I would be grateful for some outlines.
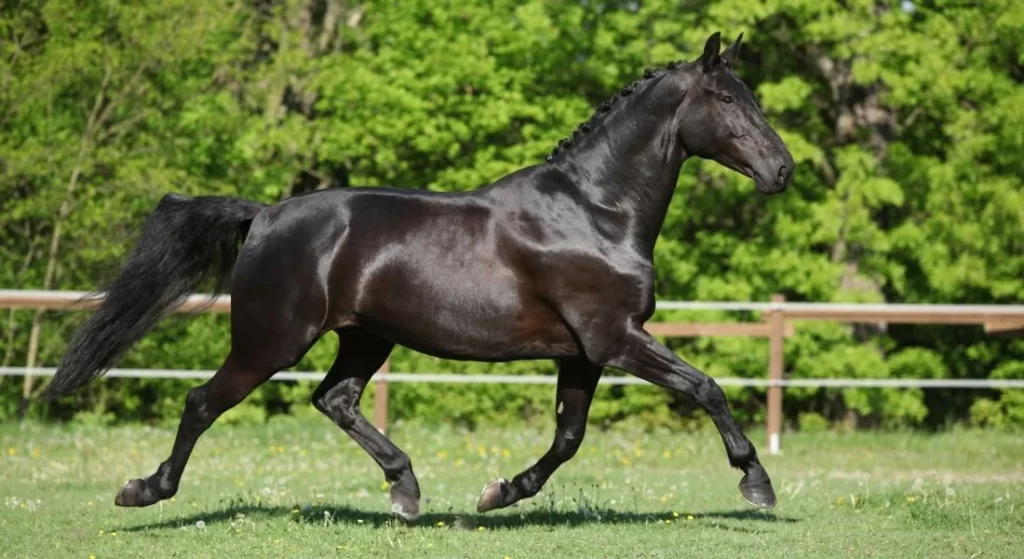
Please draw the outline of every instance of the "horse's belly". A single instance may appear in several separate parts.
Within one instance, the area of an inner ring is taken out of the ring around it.
[[[448,358],[488,361],[575,355],[573,339],[557,314],[522,290],[518,281],[511,269],[483,259],[469,264],[463,259],[438,259],[432,263],[413,266],[399,262],[377,274],[357,307],[356,318],[360,325],[397,343],[427,354]]]

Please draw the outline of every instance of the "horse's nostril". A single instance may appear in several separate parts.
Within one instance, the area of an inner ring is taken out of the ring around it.
[[[778,184],[784,184],[788,181],[790,172],[789,168],[785,165],[783,165],[779,168],[776,180]]]

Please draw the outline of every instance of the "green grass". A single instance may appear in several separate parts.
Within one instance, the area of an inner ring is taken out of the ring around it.
[[[779,495],[779,507],[768,514],[744,505],[736,488],[741,474],[728,468],[720,441],[715,433],[681,434],[591,430],[580,454],[560,470],[541,494],[513,509],[482,515],[474,514],[479,489],[494,476],[511,477],[547,449],[550,433],[529,428],[470,432],[407,426],[395,428],[392,438],[410,453],[424,493],[423,517],[411,526],[392,519],[381,472],[366,454],[327,421],[286,419],[261,427],[214,426],[199,443],[176,499],[145,509],[118,509],[111,504],[119,485],[128,478],[150,473],[169,450],[174,432],[164,428],[0,425],[0,556],[7,557],[498,557],[524,558],[599,557],[804,557],[983,558],[1024,556],[1024,449],[1021,437],[987,432],[963,432],[930,436],[915,434],[787,434],[782,455],[762,457]]]

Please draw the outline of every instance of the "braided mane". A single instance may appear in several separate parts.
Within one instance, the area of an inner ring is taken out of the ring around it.
[[[664,68],[645,68],[642,78],[624,87],[607,101],[603,102],[589,119],[578,126],[569,137],[561,139],[549,155],[545,158],[547,162],[551,162],[561,153],[570,148],[575,144],[579,137],[590,132],[594,124],[612,110],[617,101],[632,94],[639,86],[655,77],[675,68],[683,62],[681,61],[667,63]]]

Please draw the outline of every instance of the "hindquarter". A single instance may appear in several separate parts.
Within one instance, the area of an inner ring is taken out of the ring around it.
[[[325,272],[335,255],[338,238],[343,234],[343,227],[330,206],[289,200],[266,209],[254,219],[234,268],[231,291],[232,354],[256,362],[274,362],[285,368],[296,362],[314,341],[324,332],[329,293]]]

